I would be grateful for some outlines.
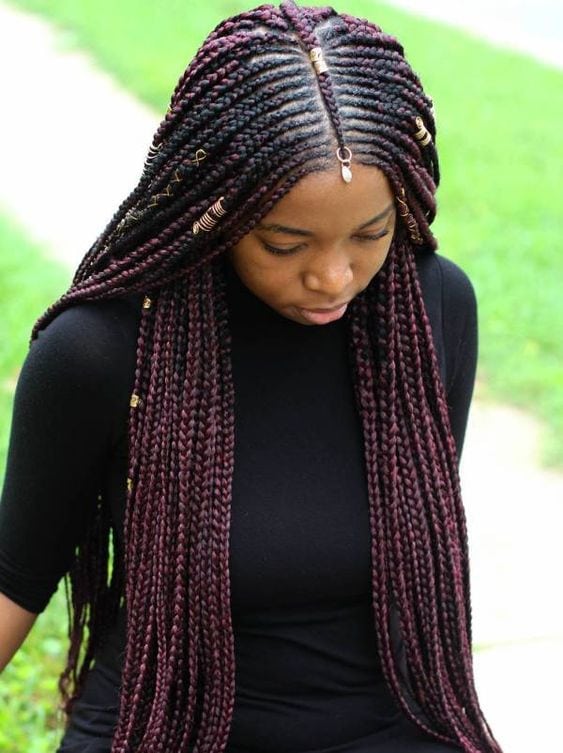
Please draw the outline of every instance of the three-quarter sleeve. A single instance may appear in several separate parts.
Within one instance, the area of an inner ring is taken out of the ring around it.
[[[45,609],[60,580],[72,565],[76,548],[85,533],[89,514],[93,511],[112,438],[119,399],[115,372],[119,360],[118,343],[101,305],[81,304],[63,311],[39,334],[30,347],[19,374],[14,397],[5,475],[0,504],[0,591],[25,609],[38,614]]]

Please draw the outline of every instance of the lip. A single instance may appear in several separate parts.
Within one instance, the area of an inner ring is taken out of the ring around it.
[[[348,301],[335,309],[310,309],[300,308],[301,315],[310,322],[314,324],[325,324],[341,318],[347,310]]]
[[[336,311],[343,307],[343,306],[348,304],[349,301],[345,301],[333,307],[327,308],[308,308],[300,307],[304,310],[313,312],[318,313],[326,313]]]

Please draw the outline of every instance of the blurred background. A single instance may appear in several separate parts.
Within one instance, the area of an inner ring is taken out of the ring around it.
[[[438,194],[439,212],[434,227],[441,253],[459,264],[473,281],[479,304],[480,347],[477,381],[461,467],[471,555],[475,672],[483,710],[506,753],[563,752],[558,724],[563,668],[563,611],[560,582],[563,565],[563,273],[561,187],[563,100],[563,7],[558,0],[483,2],[341,0],[334,8],[372,20],[401,41],[408,59],[435,103],[442,177]],[[14,389],[35,319],[66,290],[77,264],[140,177],[146,153],[178,79],[205,37],[221,20],[259,4],[233,0],[209,0],[203,5],[177,0],[80,0],[0,0],[0,94],[2,98],[0,199],[0,484],[4,473]],[[56,711],[56,681],[67,649],[63,584],[0,679],[0,751],[42,753],[55,750],[62,733]]]

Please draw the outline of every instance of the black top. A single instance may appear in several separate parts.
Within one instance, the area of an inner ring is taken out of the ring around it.
[[[230,538],[230,572],[236,668],[236,700],[227,753],[403,753],[444,753],[460,749],[431,741],[406,720],[385,686],[376,648],[371,601],[369,520],[360,421],[355,404],[347,354],[346,317],[326,325],[305,326],[283,317],[256,297],[226,262],[235,394],[235,461]],[[16,390],[5,480],[0,507],[0,591],[31,612],[43,611],[71,562],[101,480],[105,486],[117,534],[122,538],[127,468],[127,424],[142,295],[122,299],[79,304],[61,313],[38,335],[25,359]],[[474,290],[465,272],[442,255],[430,253],[416,260],[447,395],[454,438],[461,454],[477,361],[477,310]],[[82,751],[86,741],[97,740],[96,751],[109,753],[116,716],[125,627],[123,615],[98,655],[60,751]]]

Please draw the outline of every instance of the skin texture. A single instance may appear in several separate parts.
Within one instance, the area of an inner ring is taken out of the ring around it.
[[[334,169],[310,174],[300,180],[274,207],[253,230],[243,237],[229,252],[229,258],[241,280],[255,295],[281,315],[308,326],[318,326],[305,319],[299,308],[331,308],[351,300],[366,287],[382,266],[388,254],[395,228],[396,210],[391,189],[384,173],[376,167],[353,164],[353,180],[349,183],[344,183],[337,163]],[[313,234],[308,237],[262,228],[270,223],[308,231]],[[384,217],[360,230],[361,226],[384,212]],[[265,248],[264,243],[285,252],[279,255]]]
[[[31,612],[21,607],[5,595],[0,592],[0,673],[4,669],[24,641],[36,620],[37,614]]]

